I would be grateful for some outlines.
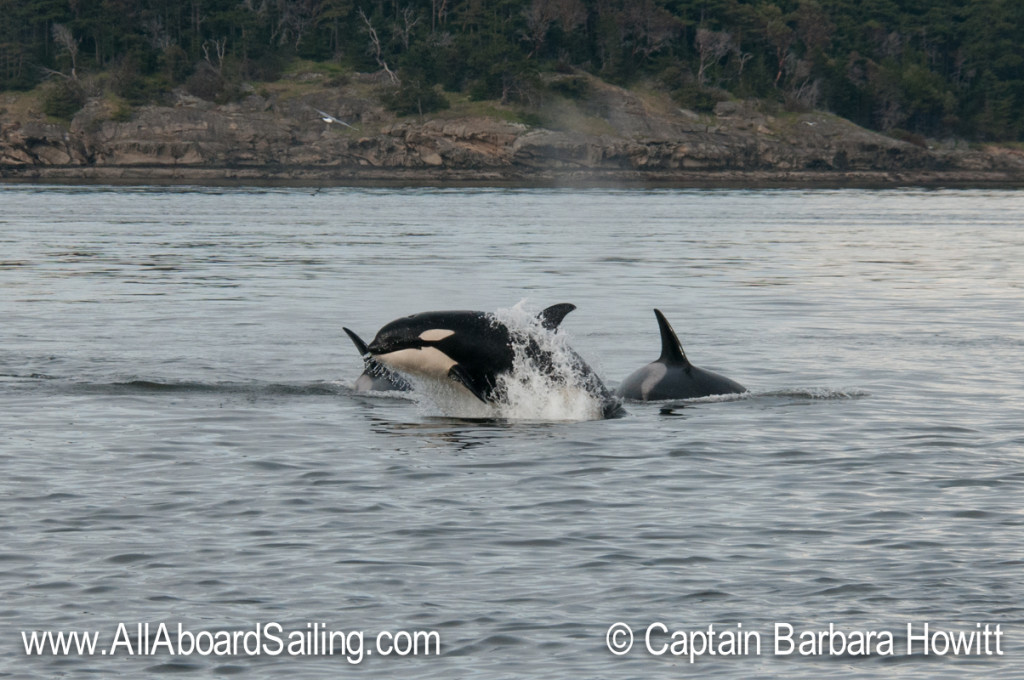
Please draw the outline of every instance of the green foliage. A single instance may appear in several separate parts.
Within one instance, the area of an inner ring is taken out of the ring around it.
[[[530,127],[542,127],[544,122],[542,118],[539,114],[532,112],[522,112],[515,118],[521,123]]]
[[[183,83],[192,71],[192,65],[187,54],[183,48],[172,43],[163,49],[157,60],[160,72],[166,81],[175,85]]]
[[[126,57],[110,71],[109,87],[112,93],[122,98],[131,106],[140,106],[157,100],[162,93],[169,89],[166,79],[161,75],[146,76],[141,72],[137,62],[130,57]]]
[[[709,113],[713,111],[716,104],[729,99],[729,93],[723,90],[702,86],[697,83],[693,76],[677,67],[673,66],[663,71],[660,77],[662,84],[669,92],[675,102],[684,108],[704,113]]]
[[[133,107],[128,103],[122,100],[116,102],[110,114],[110,120],[117,122],[126,122],[130,120],[134,112]]]
[[[221,75],[211,66],[201,61],[195,72],[185,81],[185,88],[192,95],[208,101],[215,101],[223,92],[227,84]]]
[[[53,70],[75,79],[88,72],[110,72],[110,88],[132,104],[155,100],[164,91],[183,84],[196,95],[218,102],[237,96],[243,79],[271,82],[285,75],[287,63],[296,58],[368,72],[388,70],[399,73],[406,84],[389,98],[395,110],[431,109],[445,99],[434,86],[480,99],[531,103],[547,87],[570,99],[587,98],[585,73],[624,85],[674,69],[676,77],[664,86],[682,106],[707,111],[722,97],[759,97],[798,108],[821,107],[873,128],[930,136],[961,135],[976,139],[1024,140],[1024,2],[1013,0],[675,0],[497,0],[478,2],[327,0],[277,0],[268,3],[233,0],[110,0],[70,3],[65,0],[0,0],[0,89],[31,88]],[[65,110],[75,102],[67,93],[54,93],[54,109]],[[568,76],[542,85],[537,74],[552,71]],[[66,27],[72,40],[55,39],[56,24]]]
[[[84,106],[86,97],[82,88],[78,82],[70,79],[59,79],[47,84],[43,98],[43,110],[46,114],[57,118],[70,119]]]
[[[711,113],[718,103],[729,99],[728,92],[701,87],[695,84],[690,84],[677,89],[671,92],[672,97],[681,107],[704,113]]]
[[[267,52],[253,59],[248,60],[245,64],[247,75],[254,80],[266,82],[271,82],[281,79],[287,65],[287,61],[282,53],[278,52]]]
[[[549,89],[570,99],[577,100],[583,100],[588,96],[591,90],[590,82],[586,77],[575,75],[556,78],[548,83]]]
[[[895,128],[890,131],[890,135],[895,138],[912,144],[922,148],[927,148],[927,140],[921,135],[898,128]]]
[[[399,115],[420,115],[450,108],[450,104],[446,97],[433,87],[418,80],[405,80],[398,88],[384,95],[383,100],[386,106]]]
[[[232,63],[220,70],[208,62],[204,61],[198,64],[194,73],[185,81],[185,88],[190,94],[205,100],[218,103],[224,103],[237,100],[241,97],[242,93],[240,82],[235,78],[227,74],[234,70]]]

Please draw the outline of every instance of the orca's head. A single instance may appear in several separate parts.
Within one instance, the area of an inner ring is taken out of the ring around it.
[[[448,326],[453,326],[451,314],[428,313],[413,314],[396,320],[382,327],[367,348],[372,355],[379,358],[398,351],[422,349],[435,346],[443,340],[455,334],[455,329]]]
[[[445,378],[452,366],[458,363],[458,359],[452,357],[446,349],[450,342],[446,342],[456,334],[462,320],[459,315],[471,314],[467,312],[446,313],[428,312],[401,318],[391,322],[382,327],[368,347],[369,353],[377,360],[392,369],[415,375],[434,378]]]

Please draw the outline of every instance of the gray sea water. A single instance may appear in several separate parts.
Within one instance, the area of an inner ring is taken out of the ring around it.
[[[1011,191],[702,191],[656,190],[124,188],[0,185],[0,677],[288,677],[559,678],[905,678],[1024,678],[1024,193]],[[694,364],[732,376],[752,391],[740,399],[629,405],[623,419],[573,422],[552,418],[469,420],[408,399],[352,393],[362,365],[341,326],[367,337],[396,316],[436,309],[506,310],[521,301],[533,310],[564,301],[579,306],[562,325],[571,343],[611,386],[660,353],[653,306],[666,312]],[[365,657],[287,654],[129,654],[160,639],[159,624],[176,630],[248,632],[275,622],[285,636],[313,624],[365,637]],[[892,631],[893,654],[775,654],[773,631],[779,621],[799,631]],[[678,656],[647,651],[644,632],[655,621],[655,651],[676,631],[756,631],[762,636],[761,654]],[[920,630],[974,631],[1000,625],[1002,655],[906,654],[908,622]],[[26,655],[22,632],[97,631],[97,653]],[[386,658],[372,647],[379,631],[437,631],[442,654]],[[630,626],[635,646],[621,657],[606,647],[607,630],[616,621]],[[123,622],[131,640],[105,655]]]

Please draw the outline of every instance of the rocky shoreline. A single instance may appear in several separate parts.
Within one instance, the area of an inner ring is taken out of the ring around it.
[[[1014,148],[929,145],[922,140],[904,141],[869,131],[828,113],[770,113],[757,101],[723,101],[709,115],[683,110],[656,94],[644,95],[599,82],[584,102],[570,102],[572,118],[553,116],[530,125],[496,116],[453,111],[440,116],[396,118],[375,100],[340,88],[323,89],[288,98],[253,94],[236,103],[217,105],[179,93],[173,105],[141,107],[126,120],[112,119],[108,102],[92,99],[66,126],[37,117],[0,116],[0,181],[128,183],[441,184],[730,186],[854,186],[877,187],[900,186],[1024,186],[1024,152]],[[330,110],[355,127],[324,123],[316,109]]]

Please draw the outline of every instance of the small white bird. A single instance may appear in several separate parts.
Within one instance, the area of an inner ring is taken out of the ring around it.
[[[323,121],[329,124],[338,123],[347,127],[354,129],[353,126],[321,110],[313,108],[321,117]]]

